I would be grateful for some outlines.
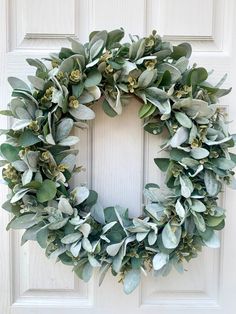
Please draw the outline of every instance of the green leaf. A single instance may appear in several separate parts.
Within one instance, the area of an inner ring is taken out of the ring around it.
[[[19,155],[18,157],[19,152],[21,149],[20,147],[16,147],[11,145],[7,143],[2,143],[0,147],[2,156],[10,162],[15,162],[13,161],[19,160]]]
[[[41,203],[43,203],[53,199],[56,195],[57,190],[55,182],[47,179],[42,182],[42,183],[36,194],[37,198],[37,200]]]
[[[82,279],[86,282],[87,282],[91,279],[93,272],[93,268],[90,264],[89,262],[87,263],[86,263],[83,269],[82,274]]]
[[[66,218],[65,218],[54,223],[52,223],[48,226],[49,230],[57,230],[65,226],[67,223],[69,219],[68,217]]]
[[[58,145],[63,146],[72,146],[78,143],[79,142],[79,138],[76,136],[68,136],[68,137],[61,140],[58,144]]]
[[[188,77],[187,82],[188,85],[197,85],[201,83],[207,79],[208,75],[208,73],[205,68],[201,67],[197,68],[195,68],[191,70]]]
[[[88,255],[88,259],[91,266],[95,268],[96,267],[102,266],[101,265],[93,255],[89,254]]]
[[[34,214],[26,214],[19,217],[15,218],[8,224],[7,229],[11,228],[14,229],[26,229],[31,227],[39,222],[39,218]]]
[[[90,242],[87,238],[84,237],[82,240],[82,246],[85,251],[90,253],[91,251],[92,253],[92,246]]]
[[[181,236],[181,227],[177,226],[171,226],[170,223],[167,223],[164,228],[162,232],[162,241],[165,248],[169,249],[173,249],[177,247],[179,243]]]
[[[79,42],[78,41],[73,39],[74,38],[68,38],[68,39],[71,43],[72,51],[75,53],[85,56],[85,50],[84,45]]]
[[[141,273],[140,269],[130,269],[125,276],[124,283],[124,291],[126,294],[130,294],[131,293],[136,289],[140,282],[141,278]]]
[[[212,248],[219,248],[220,246],[220,241],[218,233],[214,232],[213,232],[210,238],[206,240],[207,239],[203,239],[203,241],[207,247]]]
[[[191,210],[195,211],[196,212],[205,212],[206,210],[206,206],[200,201],[196,199],[193,199],[192,202]]]
[[[99,204],[97,203],[93,205],[90,210],[91,215],[95,220],[101,224],[105,224],[105,217],[103,207]]]
[[[10,116],[14,116],[11,110],[0,110],[0,114],[3,115]]]
[[[27,169],[26,172],[25,170],[22,176],[22,184],[25,185],[29,184],[31,182],[33,175],[33,173],[31,169]]]
[[[175,83],[177,81],[181,78],[181,74],[179,70],[174,66],[168,63],[162,63],[157,66],[158,73],[162,73],[164,74],[167,70],[171,75],[171,83]]]
[[[44,89],[45,81],[42,79],[38,77],[34,76],[30,76],[32,75],[28,76],[28,79],[29,81],[33,86],[35,88],[38,90],[42,90],[41,91]]]
[[[185,210],[179,199],[178,199],[175,206],[176,212],[177,214],[181,219],[185,217]]]
[[[154,245],[157,239],[157,233],[156,235],[155,231],[151,231],[148,235],[148,241],[149,245]]]
[[[205,186],[207,191],[210,196],[214,196],[219,193],[219,192],[221,188],[221,184],[216,178],[216,176],[213,171],[209,170],[205,170],[204,179]]]
[[[45,225],[42,222],[29,228],[25,231],[21,239],[21,245],[23,245],[29,240],[35,241],[36,239],[37,232],[38,232],[40,228],[43,228],[41,227]]]
[[[157,71],[156,69],[152,70],[148,70],[148,69],[144,71],[143,71],[140,76],[139,75],[138,82],[139,88],[145,88],[152,84],[156,78],[157,76]]]
[[[26,163],[22,160],[17,160],[13,162],[12,161],[12,166],[18,171],[23,172],[28,169],[28,167]]]
[[[180,127],[176,132],[173,137],[172,137],[170,141],[170,145],[174,148],[175,148],[181,145],[182,144],[188,139],[189,133],[188,129],[183,127]]]
[[[38,59],[27,58],[26,61],[29,65],[37,68],[38,71],[39,69],[39,73],[45,72],[46,74],[47,72],[47,68],[44,64],[43,62],[42,62]]]
[[[56,141],[60,141],[68,137],[73,127],[74,121],[72,119],[68,118],[65,118],[61,120],[57,127],[56,132]]]
[[[175,112],[175,117],[176,119],[180,124],[181,125],[186,128],[191,128],[192,126],[192,122],[191,120],[185,113],[181,112]]]
[[[76,96],[74,97],[79,98],[83,92],[84,90],[84,83],[82,82],[78,83],[80,84],[72,85],[72,92],[73,96]]]
[[[217,167],[223,170],[230,170],[235,167],[235,162],[229,159],[223,158],[218,158],[213,161],[212,161],[216,167]]]
[[[101,81],[102,77],[101,73],[95,68],[96,69],[92,69],[88,74],[86,79],[84,83],[85,87],[90,87],[98,85]]]
[[[91,61],[95,59],[102,50],[104,46],[104,41],[101,39],[98,40],[91,46],[90,51],[90,59]]]
[[[132,43],[129,48],[129,59],[133,60],[137,60],[141,58],[143,55],[145,51],[145,39],[142,38]]]
[[[156,270],[160,270],[163,266],[167,264],[169,260],[169,256],[170,255],[161,252],[157,253],[153,258],[153,262],[152,260],[153,265],[153,269]]]
[[[170,161],[168,158],[155,158],[154,160],[155,164],[159,167],[160,170],[164,172],[167,171]]]
[[[171,159],[175,161],[182,161],[183,158],[187,158],[189,155],[188,153],[180,149],[175,148],[171,150],[170,153],[170,159]]]
[[[19,190],[13,195],[13,197],[11,199],[11,203],[14,203],[20,200],[21,199],[23,199],[21,198],[31,190],[28,188],[23,188]]]
[[[46,248],[47,245],[47,241],[49,233],[48,226],[45,226],[39,230],[36,235],[36,239],[39,244],[41,248]]]
[[[24,147],[28,147],[40,142],[40,140],[37,135],[34,134],[31,130],[27,129],[20,135],[20,136],[18,140],[19,145]]]
[[[109,102],[105,99],[104,100],[102,103],[102,107],[104,111],[107,115],[111,117],[115,117],[117,114],[115,110],[110,106]]]
[[[178,68],[182,75],[186,70],[187,70],[189,61],[186,57],[182,56],[184,57],[179,58],[175,63],[175,67]]]
[[[61,239],[61,242],[64,244],[70,244],[75,242],[79,240],[80,238],[81,240],[82,234],[79,232],[74,232],[76,233],[69,234],[65,236]]]
[[[88,197],[89,195],[89,191],[86,187],[82,186],[78,186],[80,187],[76,187],[71,193],[72,197],[74,198],[75,204],[76,205],[78,205],[85,201]]]
[[[109,32],[108,35],[107,39],[106,46],[108,50],[116,43],[120,42],[121,40],[124,36],[124,31],[121,27],[121,29],[116,29]]]
[[[146,103],[144,103],[140,108],[138,114],[141,119],[143,118],[147,118],[149,116],[154,113],[155,109],[156,109],[154,105],[148,102]]]
[[[79,252],[80,252],[82,246],[81,241],[80,242],[76,242],[72,244],[70,248],[70,252],[72,253],[74,257],[78,257],[79,256]]]
[[[17,89],[27,91],[31,93],[31,91],[29,87],[25,82],[18,78],[14,77],[8,77],[8,81],[9,83],[13,89]]]
[[[193,148],[190,152],[191,157],[193,157],[195,159],[199,160],[205,158],[209,155],[209,151],[207,149],[201,148]]]
[[[58,204],[58,208],[61,212],[66,214],[71,215],[75,212],[74,211],[68,200],[65,198],[61,197]]]
[[[191,195],[194,189],[193,185],[191,181],[187,176],[183,175],[184,176],[180,176],[181,191],[181,195],[185,197],[185,198],[189,198]]]
[[[181,43],[181,44],[177,46],[173,46],[173,54],[172,52],[171,57],[175,60],[177,60],[182,57],[190,58],[192,52],[192,48],[190,44],[188,43]]]
[[[125,241],[121,241],[121,242],[109,245],[106,249],[106,250],[108,254],[108,255],[112,256],[116,256],[118,253],[124,242]]]
[[[18,131],[25,128],[29,125],[31,121],[27,119],[22,119],[24,120],[17,120],[13,123],[12,128],[12,130],[17,131]]]
[[[95,118],[95,114],[93,110],[92,110],[86,106],[82,104],[80,104],[78,108],[74,109],[69,109],[69,113],[75,118],[78,120],[90,120]]]
[[[225,215],[219,216],[220,217],[212,216],[209,215],[206,220],[206,224],[210,227],[214,227],[213,228],[218,226],[223,221],[225,217]]]
[[[208,118],[212,117],[215,113],[216,109],[216,105],[210,105],[205,101],[198,99],[187,98],[179,100],[175,103],[174,104],[172,108],[174,109],[178,109],[185,112],[187,115],[193,119],[196,118]]]
[[[202,215],[196,212],[192,212],[194,215],[194,222],[197,228],[200,232],[204,232],[206,231],[206,227],[204,219]]]
[[[74,61],[73,58],[66,58],[68,59],[64,59],[60,65],[59,67],[59,71],[64,72],[70,73],[73,69],[74,65]]]
[[[29,151],[25,156],[24,160],[27,164],[30,169],[34,172],[38,171],[37,170],[37,168],[39,152],[35,151]]]

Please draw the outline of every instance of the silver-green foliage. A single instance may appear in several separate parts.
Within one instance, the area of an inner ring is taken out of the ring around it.
[[[192,47],[186,43],[174,46],[164,40],[154,32],[146,38],[131,37],[131,43],[120,44],[125,32],[119,29],[110,32],[104,31],[90,33],[89,42],[84,45],[70,38],[72,48],[62,48],[58,54],[54,54],[46,60],[51,62],[51,67],[36,59],[27,59],[28,64],[36,68],[36,75],[28,77],[31,87],[18,78],[10,77],[9,82],[13,89],[12,98],[8,109],[0,113],[16,118],[10,130],[1,130],[6,136],[6,141],[1,146],[3,176],[11,191],[9,198],[2,207],[14,215],[7,228],[26,229],[22,239],[22,244],[29,240],[36,240],[45,251],[47,256],[56,258],[66,265],[73,265],[75,273],[85,281],[89,280],[95,267],[100,269],[100,284],[109,268],[114,276],[120,274],[126,294],[132,292],[139,284],[141,273],[151,269],[156,273],[166,275],[173,265],[178,271],[183,271],[183,262],[195,257],[204,245],[215,248],[219,246],[217,231],[224,228],[225,211],[217,205],[218,194],[222,191],[222,183],[236,182],[233,177],[236,158],[228,149],[234,146],[234,137],[229,134],[224,112],[218,105],[218,99],[231,91],[220,88],[219,84],[214,86],[207,82],[208,74],[205,68],[195,66],[189,67],[188,63]],[[166,128],[168,136],[162,148],[169,152],[169,158],[155,158],[156,165],[166,173],[166,185],[169,191],[165,193],[155,184],[147,184],[144,192],[147,202],[141,217],[131,219],[126,208],[116,207],[103,208],[97,200],[97,193],[84,186],[79,186],[72,189],[68,183],[73,174],[80,171],[82,167],[76,167],[76,155],[78,151],[72,147],[80,140],[72,134],[74,127],[87,128],[86,121],[96,117],[92,108],[101,97],[103,97],[102,107],[107,114],[112,117],[122,113],[122,109],[129,97],[135,96],[143,103],[138,116],[144,120],[144,130],[154,135],[159,134]]]

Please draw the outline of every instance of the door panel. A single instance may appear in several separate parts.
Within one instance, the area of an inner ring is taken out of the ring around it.
[[[174,272],[165,278],[144,277],[141,286],[131,295],[127,296],[123,294],[121,285],[109,274],[105,280],[102,287],[98,288],[97,274],[89,284],[82,283],[72,272],[70,268],[46,259],[42,251],[32,242],[20,248],[20,233],[4,231],[10,216],[5,212],[0,210],[0,219],[2,246],[0,252],[0,312],[4,314],[56,314],[71,314],[75,313],[88,314],[128,313],[152,314],[156,313],[165,314],[208,314],[212,313],[233,314],[235,310],[236,274],[235,270],[236,247],[231,240],[236,238],[236,232],[232,222],[236,220],[236,215],[233,205],[236,200],[235,192],[227,189],[222,196],[222,205],[228,210],[226,228],[222,235],[221,248],[217,250],[204,249],[199,258],[186,265],[186,272],[182,276]],[[0,0],[0,99],[3,110],[10,98],[10,89],[6,82],[6,77],[11,75],[23,78],[35,71],[24,62],[27,57],[45,57],[48,53],[68,44],[65,37],[78,37],[82,41],[86,41],[88,33],[95,29],[111,29],[123,26],[127,33],[146,35],[154,28],[174,43],[189,41],[193,45],[194,51],[191,60],[216,71],[211,76],[213,82],[217,82],[225,72],[229,73],[227,86],[233,85],[236,80],[236,41],[232,40],[236,29],[234,0],[181,0],[177,1],[165,0],[67,0]],[[154,182],[163,185],[163,174],[158,171],[153,162],[153,158],[157,155],[162,138],[143,133],[142,123],[136,115],[141,104],[133,99],[124,110],[123,115],[113,119],[108,117],[103,113],[100,102],[96,104],[96,120],[90,124],[90,130],[76,131],[80,139],[79,147],[78,165],[84,165],[86,171],[76,176],[74,181],[84,183],[99,192],[101,203],[105,206],[118,204],[129,207],[132,215],[139,215],[143,201],[142,191],[146,182]],[[234,101],[236,94],[234,90],[231,94],[224,98],[221,104],[232,118],[236,117]],[[0,193],[0,202],[4,202],[7,192],[6,188],[1,186]],[[1,128],[7,128],[7,119],[1,117]],[[234,123],[230,127],[232,132],[236,131],[236,127]]]

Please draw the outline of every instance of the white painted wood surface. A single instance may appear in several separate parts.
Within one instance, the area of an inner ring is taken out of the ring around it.
[[[222,245],[220,250],[205,250],[201,256],[186,266],[188,272],[182,276],[173,272],[168,278],[144,278],[139,289],[129,296],[123,294],[121,285],[117,284],[116,279],[109,275],[100,289],[96,277],[88,285],[78,280],[66,266],[57,264],[44,258],[42,251],[32,242],[20,248],[20,234],[16,232],[6,233],[5,227],[9,219],[8,214],[0,210],[0,223],[1,246],[0,255],[0,314],[78,314],[118,314],[123,313],[158,314],[235,314],[236,274],[235,268],[236,248],[235,207],[236,193],[227,189],[223,197],[223,204],[227,209],[227,217],[226,228],[222,235]],[[236,85],[236,42],[235,38],[236,24],[236,4],[234,0],[73,0],[0,0],[0,99],[1,109],[5,108],[10,96],[10,90],[6,83],[6,76],[13,75],[24,78],[32,70],[24,61],[28,56],[42,57],[66,44],[65,36],[73,36],[85,41],[90,30],[98,29],[111,29],[123,26],[128,33],[145,35],[155,28],[163,35],[174,42],[187,40],[193,44],[194,50],[192,61],[216,70],[211,79],[216,82],[225,72],[229,73],[227,85]],[[157,153],[161,139],[143,133],[141,122],[136,115],[140,104],[132,100],[121,117],[111,119],[104,115],[98,102],[95,109],[97,117],[89,131],[82,131],[78,134],[81,139],[79,147],[81,152],[78,158],[78,165],[83,164],[87,170],[75,179],[88,184],[99,192],[101,201],[105,206],[118,204],[128,206],[131,210],[132,215],[138,215],[141,210],[143,185],[147,182],[162,183],[162,177],[154,165],[153,158]],[[235,104],[236,88],[232,93],[223,99],[222,105],[226,106],[231,118],[236,120],[236,109]],[[1,186],[0,193],[0,203],[5,200],[7,189]],[[7,119],[0,117],[1,128],[7,127]],[[232,132],[236,132],[236,123],[230,125]]]

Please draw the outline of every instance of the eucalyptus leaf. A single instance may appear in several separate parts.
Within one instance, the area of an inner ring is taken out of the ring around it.
[[[57,190],[55,183],[55,182],[47,179],[43,181],[40,187],[37,191],[36,195],[39,202],[42,203],[46,202],[47,201],[51,200],[55,197]]]
[[[4,144],[1,144],[0,148],[2,156],[8,161],[11,162],[15,162],[13,161],[19,160],[19,155],[20,148],[18,147],[13,146],[7,143],[2,143]]]
[[[96,69],[92,69],[94,70],[91,70],[88,74],[86,79],[84,83],[85,85],[85,87],[90,87],[98,85],[101,81],[102,77],[101,73]]]
[[[167,170],[169,166],[170,162],[168,158],[155,158],[154,160],[155,164],[159,167],[160,170],[164,172],[167,171]]]

